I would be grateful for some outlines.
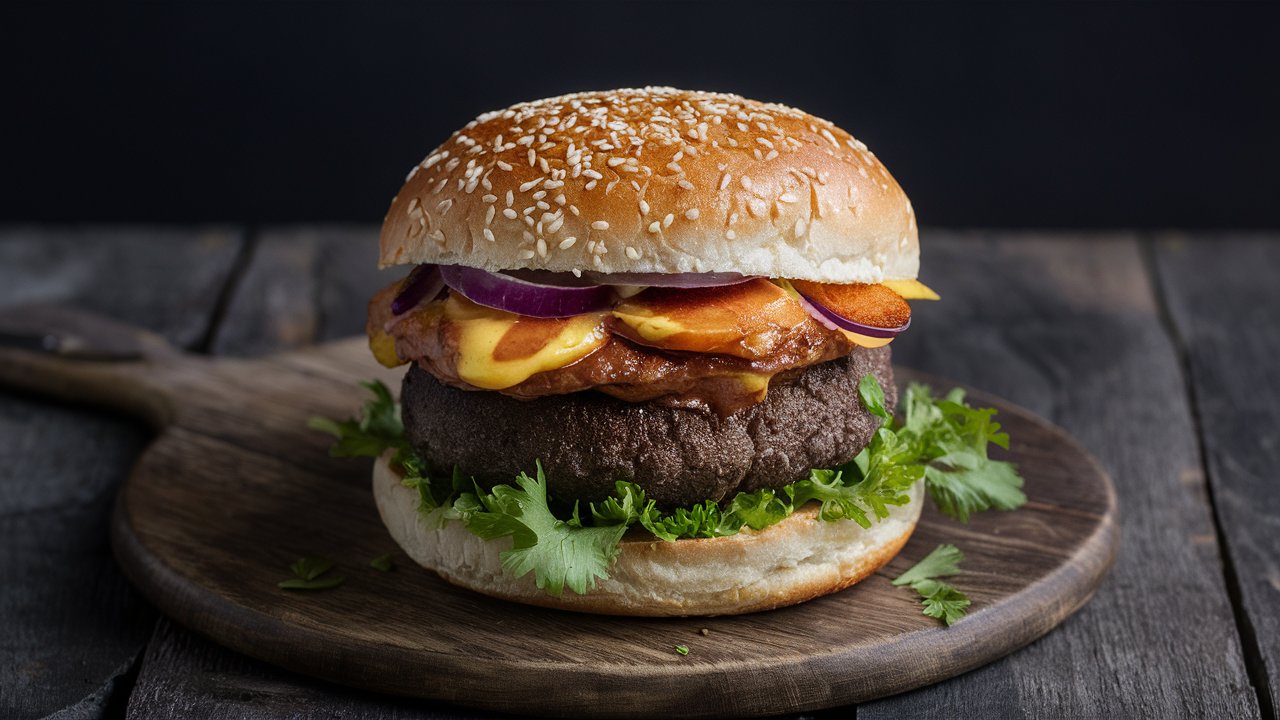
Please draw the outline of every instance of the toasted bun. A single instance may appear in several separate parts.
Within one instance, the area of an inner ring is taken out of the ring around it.
[[[373,489],[378,510],[392,537],[414,561],[456,585],[508,600],[575,611],[638,616],[687,616],[741,614],[791,605],[846,588],[892,560],[910,537],[921,511],[921,483],[910,490],[911,503],[891,509],[889,516],[865,530],[853,521],[820,521],[813,503],[777,524],[759,532],[746,530],[729,537],[663,542],[638,531],[623,540],[619,556],[609,570],[610,577],[585,596],[567,590],[558,598],[537,589],[532,573],[515,579],[501,569],[500,553],[510,547],[510,538],[484,541],[454,521],[441,526],[424,520],[418,510],[418,493],[401,485],[401,478],[385,456],[374,462]]]
[[[841,283],[915,279],[918,267],[917,229],[911,206],[899,185],[866,146],[829,122],[789,107],[725,94],[648,87],[576,94],[540,100],[480,115],[411,170],[404,186],[393,200],[381,233],[381,264],[430,263],[469,265],[489,270],[520,269],[646,273],[727,272]]]

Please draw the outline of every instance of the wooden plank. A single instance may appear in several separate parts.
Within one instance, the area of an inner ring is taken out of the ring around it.
[[[449,720],[456,718],[478,718],[498,716],[436,703],[380,695],[331,684],[293,674],[222,648],[164,619],[160,620],[143,659],[143,670],[129,703],[128,716],[131,720],[165,720],[188,717],[267,718],[322,716],[334,720],[378,718]]]
[[[101,714],[127,694],[131,671],[154,623],[154,613],[128,585],[112,560],[106,530],[116,488],[127,474],[148,435],[136,422],[104,413],[63,407],[0,391],[0,541],[0,650],[0,717],[40,716],[60,711],[86,717]],[[123,228],[59,230],[0,228],[0,305],[45,301],[76,303],[163,334],[173,342],[189,347],[200,343],[215,312],[219,291],[226,281],[243,241],[239,231],[227,228],[192,231]]]
[[[287,228],[265,232],[257,242],[244,276],[228,303],[226,313],[212,344],[214,355],[257,356],[363,332],[367,301],[374,291],[405,275],[403,269],[376,269],[377,227],[362,226],[325,228]]]
[[[1247,662],[1265,715],[1277,717],[1276,699],[1280,697],[1280,502],[1274,478],[1280,463],[1280,376],[1275,372],[1280,362],[1280,235],[1164,234],[1154,245],[1155,267],[1177,337],[1188,366],[1214,507],[1229,562],[1228,578],[1234,585]]]
[[[219,355],[257,356],[363,332],[366,303],[375,290],[403,275],[403,270],[378,271],[375,256],[378,228],[374,226],[332,227],[271,228],[258,238],[245,271],[228,300],[223,320],[212,334],[211,351]],[[225,714],[248,718],[335,713],[332,717],[417,717],[405,701],[348,690],[280,670],[205,641],[184,628],[165,621],[159,626],[144,658],[128,711],[130,718],[164,718],[184,715],[190,708],[223,707]],[[454,710],[434,704],[424,718],[479,717],[475,710]]]
[[[1160,325],[1157,304],[1134,236],[1094,237],[924,232],[923,279],[944,296],[939,304],[918,303],[912,329],[894,345],[896,363],[960,379],[1018,402],[1065,427],[1096,454],[1115,479],[1120,497],[1122,540],[1117,565],[1092,602],[1060,628],[1014,656],[936,686],[859,707],[859,718],[920,717],[1258,717],[1259,711],[1249,683],[1227,593],[1204,485],[1192,416],[1174,344]]]

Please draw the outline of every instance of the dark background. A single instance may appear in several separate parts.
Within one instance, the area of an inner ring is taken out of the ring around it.
[[[12,4],[0,12],[3,79],[0,221],[97,221],[378,222],[408,168],[475,114],[519,101],[575,90],[653,84],[724,90],[795,105],[833,120],[869,144],[897,175],[926,224],[1059,227],[1275,227],[1280,184],[1280,5],[1259,3],[1017,4],[640,3],[306,3]]]

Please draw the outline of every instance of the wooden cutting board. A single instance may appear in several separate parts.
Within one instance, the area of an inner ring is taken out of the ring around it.
[[[1114,560],[1118,535],[1115,492],[1103,469],[1078,443],[1050,423],[997,398],[971,391],[972,402],[997,408],[1012,438],[1011,457],[1027,480],[1028,505],[1016,513],[984,512],[964,526],[928,508],[904,552],[886,568],[849,590],[789,608],[745,616],[683,619],[621,618],[578,614],[505,603],[453,587],[408,561],[385,532],[370,497],[369,461],[330,459],[328,437],[305,428],[309,416],[347,417],[365,400],[357,381],[378,378],[397,388],[399,372],[385,371],[370,358],[362,337],[256,360],[213,359],[180,353],[145,332],[57,309],[35,308],[0,317],[0,340],[23,337],[24,328],[59,328],[63,354],[0,347],[0,382],[67,400],[115,407],[147,419],[159,432],[117,497],[111,537],[116,556],[130,578],[161,611],[220,644],[286,668],[347,685],[522,714],[619,717],[764,715],[824,708],[893,694],[955,676],[1012,652],[1052,629],[1089,599]],[[949,629],[922,615],[913,592],[888,582],[943,541],[957,544],[968,557],[954,583],[975,601],[968,616]],[[277,589],[291,562],[306,554],[331,558],[346,582],[335,590],[301,593]],[[391,552],[397,568],[386,574],[370,567],[369,559]],[[922,379],[944,389],[953,384],[899,369],[899,380]]]

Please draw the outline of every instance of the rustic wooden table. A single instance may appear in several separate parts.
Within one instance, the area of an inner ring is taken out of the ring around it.
[[[1272,476],[1280,462],[1280,282],[1280,236],[1255,234],[924,232],[924,279],[944,295],[942,303],[919,304],[914,328],[895,344],[895,361],[995,392],[1067,428],[1098,456],[1116,481],[1122,508],[1122,548],[1114,570],[1091,603],[1052,633],[1012,656],[942,684],[857,707],[858,717],[1275,717],[1280,679],[1280,498]],[[381,697],[292,675],[222,649],[157,615],[123,578],[111,557],[105,532],[113,494],[147,439],[146,429],[112,415],[0,392],[0,717],[399,717],[478,717],[466,709]],[[151,329],[188,350],[227,355],[254,355],[360,332],[367,295],[387,279],[371,267],[375,228],[9,228],[0,229],[0,304],[63,300]],[[842,718],[851,708],[818,714]]]

